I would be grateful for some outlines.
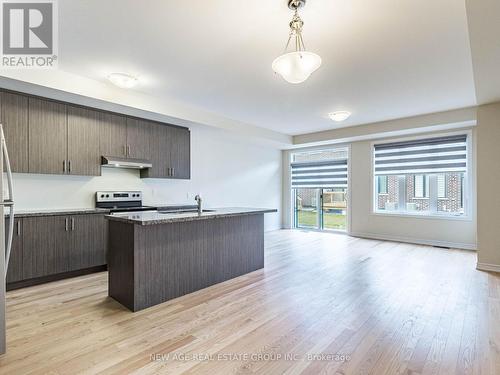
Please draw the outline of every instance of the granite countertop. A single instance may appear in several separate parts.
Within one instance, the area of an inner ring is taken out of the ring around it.
[[[110,210],[106,208],[82,208],[52,209],[46,208],[48,209],[30,209],[14,210],[14,216],[19,218],[26,217],[49,216],[74,215],[94,214],[106,214],[110,213]],[[148,205],[148,206],[162,210],[177,210],[194,209],[198,206],[194,205]],[[4,209],[4,217],[9,217],[10,214],[9,209]]]
[[[143,225],[153,225],[200,220],[221,218],[235,216],[278,212],[276,209],[250,208],[217,208],[208,210],[200,214],[196,212],[178,213],[163,213],[156,211],[118,213],[111,215],[106,215],[107,220],[116,221],[145,226]]]
[[[97,214],[106,214],[110,212],[108,209],[94,208],[75,208],[71,209],[54,209],[24,210],[14,211],[14,216],[19,218],[24,217],[49,216],[72,215]],[[4,217],[9,217],[9,212],[7,209],[4,213]]]

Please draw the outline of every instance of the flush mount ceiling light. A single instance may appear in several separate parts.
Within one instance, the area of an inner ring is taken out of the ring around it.
[[[107,78],[110,81],[115,85],[121,88],[132,88],[138,83],[138,79],[135,77],[129,74],[125,73],[110,73]]]
[[[317,54],[306,51],[302,35],[302,30],[304,23],[298,13],[298,9],[305,6],[306,0],[288,0],[288,7],[295,12],[290,25],[290,34],[285,49],[284,54],[275,59],[272,64],[272,68],[275,72],[280,74],[287,82],[295,84],[301,83],[308,79],[311,74],[321,66],[322,60]],[[287,50],[293,38],[295,46],[295,50],[290,52]]]
[[[347,111],[337,111],[329,114],[330,119],[337,122],[341,122],[347,120],[351,115],[351,113]]]

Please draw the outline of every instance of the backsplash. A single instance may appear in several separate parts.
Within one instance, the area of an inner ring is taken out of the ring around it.
[[[95,206],[95,192],[105,190],[126,190],[143,190],[144,204],[185,203],[189,201],[189,189],[190,181],[169,180],[156,182],[140,179],[138,170],[126,169],[103,168],[101,177],[56,176],[52,175],[14,174],[14,185],[16,208],[20,210],[33,209],[64,208],[89,208]]]

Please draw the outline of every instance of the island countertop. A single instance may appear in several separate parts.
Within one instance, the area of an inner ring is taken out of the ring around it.
[[[222,208],[208,209],[200,214],[197,212],[180,212],[176,213],[169,212],[163,213],[160,211],[142,211],[122,213],[118,213],[111,215],[105,215],[106,219],[113,221],[118,221],[142,226],[149,225],[165,224],[170,223],[191,221],[222,218],[234,216],[260,214],[277,212],[277,209],[255,208],[242,208],[233,207],[229,208]]]

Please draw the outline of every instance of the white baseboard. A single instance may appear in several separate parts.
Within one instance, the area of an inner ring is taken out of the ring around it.
[[[479,270],[484,271],[496,272],[500,273],[500,265],[497,265],[485,263],[477,262],[477,266],[475,267]]]
[[[434,246],[453,248],[459,249],[470,250],[477,250],[477,244],[459,243],[445,241],[431,240],[400,236],[384,235],[368,233],[364,233],[350,232],[349,235],[351,236],[379,240],[401,242],[415,244]]]

